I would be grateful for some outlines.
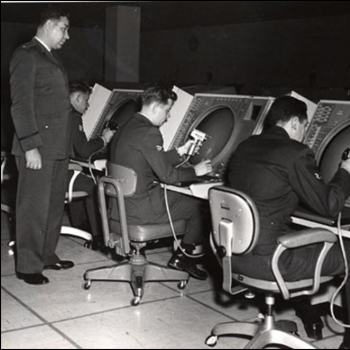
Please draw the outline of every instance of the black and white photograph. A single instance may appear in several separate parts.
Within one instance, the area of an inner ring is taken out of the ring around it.
[[[251,349],[350,349],[350,1],[1,1],[1,349]]]

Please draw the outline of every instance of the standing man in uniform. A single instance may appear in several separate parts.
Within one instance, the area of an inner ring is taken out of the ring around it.
[[[59,9],[50,7],[42,12],[36,35],[31,41],[18,48],[14,53],[10,63],[10,78],[12,105],[11,112],[15,129],[12,152],[15,156],[19,173],[16,210],[16,267],[17,277],[27,283],[37,285],[47,284],[50,280],[42,274],[44,268],[58,270],[70,268],[74,266],[73,262],[60,260],[55,253],[61,229],[67,180],[68,164],[71,142],[70,118],[69,117],[70,105],[67,75],[54,50],[60,49],[69,37],[68,33],[69,25],[68,14]]]

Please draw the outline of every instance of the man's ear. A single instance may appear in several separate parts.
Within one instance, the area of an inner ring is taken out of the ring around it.
[[[75,99],[77,103],[80,103],[82,99],[82,94],[78,91],[75,95]]]
[[[151,111],[154,113],[156,113],[159,107],[159,103],[155,102],[153,102],[152,104],[151,102],[150,108],[151,106]]]
[[[293,130],[297,130],[298,126],[300,122],[299,123],[299,118],[295,116],[296,117],[292,117],[291,120],[291,126]]]
[[[46,33],[47,31],[47,33],[51,31],[53,27],[54,24],[52,20],[50,19],[46,21],[44,25],[44,29]]]

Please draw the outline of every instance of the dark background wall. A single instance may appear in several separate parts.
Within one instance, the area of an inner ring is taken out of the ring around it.
[[[161,80],[174,83],[181,87],[198,84],[209,86],[235,86],[237,93],[274,96],[287,90],[294,90],[316,102],[320,99],[349,99],[350,81],[350,47],[349,43],[350,23],[350,11],[334,15],[331,11],[318,16],[317,6],[313,5],[314,17],[310,9],[307,17],[303,17],[302,10],[297,19],[287,17],[281,11],[272,18],[262,15],[245,22],[217,25],[193,25],[181,26],[181,17],[178,17],[179,28],[172,17],[172,12],[167,13],[173,24],[171,28],[151,28],[152,19],[146,11],[142,12],[150,23],[141,26],[140,53],[140,83],[152,82]],[[58,52],[65,66],[70,80],[84,80],[90,83],[108,81],[104,76],[104,27],[102,22],[85,28],[74,22],[74,14],[71,13],[70,39]],[[9,61],[14,49],[34,36],[36,25],[9,21],[2,14],[1,33],[1,121],[2,139],[2,148],[9,148],[11,131],[9,83]],[[83,18],[93,23],[94,12],[84,12]],[[99,3],[89,3],[90,11],[94,6],[102,12]],[[247,8],[254,13],[254,4]],[[207,17],[202,16],[200,21],[211,17],[209,12]],[[165,13],[157,12],[158,17]],[[281,4],[290,2],[276,2]]]
[[[276,20],[254,23],[244,23],[221,26],[189,28],[177,30],[150,32],[143,33],[141,44],[141,73],[142,79],[147,80],[158,78],[175,79],[178,84],[205,84],[210,80],[215,85],[235,84],[257,86],[288,86],[304,88],[313,87],[317,88],[334,87],[350,88],[350,49],[349,40],[345,38],[344,33],[350,33],[350,15],[316,18]]]

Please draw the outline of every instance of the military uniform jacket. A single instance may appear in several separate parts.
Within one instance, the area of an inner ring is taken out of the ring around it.
[[[73,109],[71,109],[71,123],[72,123],[71,127],[72,137],[72,149],[71,158],[81,158],[85,160],[89,158],[94,152],[101,150],[104,146],[104,140],[100,137],[96,138],[88,141],[83,129],[82,116],[80,113]]]
[[[300,202],[309,209],[323,216],[332,217],[338,214],[342,209],[347,198],[350,194],[350,176],[346,170],[340,169],[336,172],[329,184],[325,184],[322,179],[316,163],[313,151],[305,145],[290,138],[286,131],[282,127],[275,126],[259,135],[252,136],[240,144],[229,163],[228,179],[230,187],[243,191],[251,197],[257,206],[261,223],[260,236],[255,249],[255,253],[267,254],[272,252],[276,244],[276,238],[289,230],[288,225],[291,221],[290,217]]]
[[[12,105],[11,110],[15,131],[12,153],[18,156],[31,149],[38,148],[42,157],[48,159],[63,159],[69,156],[71,147],[70,138],[71,134],[69,112],[70,106],[68,82],[65,70],[53,52],[50,52],[34,38],[29,42],[23,45],[14,52],[10,65],[10,76]]]
[[[175,149],[165,152],[163,149],[163,138],[158,127],[153,125],[145,116],[137,113],[123,127],[118,130],[113,139],[111,145],[111,162],[132,168],[137,173],[137,184],[136,193],[130,198],[126,198],[126,208],[128,219],[128,223],[135,224],[140,224],[157,223],[157,217],[165,212],[164,197],[164,189],[160,187],[160,183],[173,184],[184,181],[192,181],[196,179],[194,168],[175,168],[175,165],[180,163],[180,159]],[[112,212],[112,217],[117,218],[117,213],[115,209]]]

